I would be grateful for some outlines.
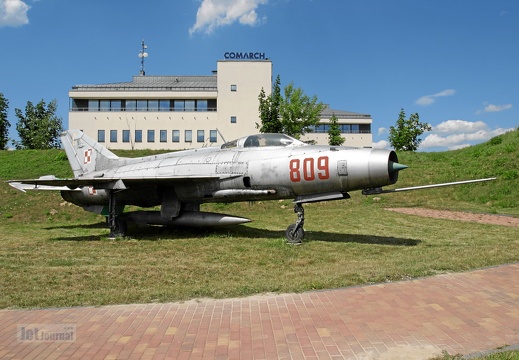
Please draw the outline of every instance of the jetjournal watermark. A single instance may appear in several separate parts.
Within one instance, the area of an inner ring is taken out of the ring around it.
[[[74,342],[76,339],[76,325],[72,324],[19,324],[17,327],[17,340],[20,342]]]

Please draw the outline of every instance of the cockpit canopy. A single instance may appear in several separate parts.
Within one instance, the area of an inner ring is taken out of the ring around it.
[[[240,148],[263,147],[276,147],[297,146],[306,145],[306,144],[296,139],[284,134],[274,133],[266,133],[260,134],[252,135],[228,142],[221,146],[222,149],[231,148]]]

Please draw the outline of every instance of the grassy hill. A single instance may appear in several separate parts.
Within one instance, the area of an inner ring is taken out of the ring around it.
[[[508,214],[519,215],[519,129],[512,132],[496,137],[485,143],[459,150],[446,152],[428,153],[421,152],[409,153],[402,152],[398,154],[400,163],[406,164],[410,168],[401,172],[398,183],[394,187],[404,187],[471,179],[493,177],[498,177],[498,181],[482,184],[466,185],[393,194],[380,195],[382,206],[425,207],[440,209],[462,210],[500,214]],[[33,150],[0,152],[0,194],[3,200],[0,205],[0,218],[14,218],[20,220],[24,217],[31,221],[43,221],[48,217],[51,210],[63,203],[58,193],[46,192],[31,192],[24,194],[14,190],[6,184],[4,180],[33,178],[51,174],[60,177],[71,177],[72,175],[65,153],[61,150],[37,151]],[[65,218],[76,219],[84,214],[82,210],[76,207],[66,207],[67,211],[60,212]],[[153,153],[149,151],[119,151],[119,156],[144,156]],[[354,198],[360,195],[353,193]]]
[[[493,138],[487,142],[474,146],[454,151],[426,153],[422,152],[412,153],[399,152],[399,162],[408,165],[409,169],[401,172],[396,187],[415,186],[432,183],[439,183],[480,178],[497,177],[496,181],[480,184],[455,186],[438,189],[422,190],[385,196],[383,201],[392,206],[420,206],[441,209],[464,210],[493,213],[519,215],[519,129]]]
[[[386,211],[386,206],[423,207],[518,215],[518,157],[519,131],[514,131],[480,145],[456,151],[440,153],[399,153],[400,162],[411,167],[401,172],[398,187],[498,176],[498,180],[493,182],[365,197],[354,191],[350,200],[305,205],[305,240],[302,246],[285,245],[284,229],[296,219],[291,200],[248,203],[204,205],[204,210],[245,216],[255,220],[250,224],[216,229],[186,229],[154,227],[133,228],[128,237],[110,241],[104,219],[63,201],[58,193],[47,191],[23,193],[10,188],[4,180],[30,178],[51,174],[63,177],[72,176],[65,154],[60,150],[0,152],[0,308],[72,306],[175,301],[204,297],[218,298],[242,296],[267,292],[295,292],[401,280],[467,270],[519,261],[518,228],[412,216]]]

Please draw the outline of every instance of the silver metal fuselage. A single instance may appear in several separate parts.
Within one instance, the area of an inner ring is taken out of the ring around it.
[[[148,207],[163,204],[162,193],[173,189],[181,203],[233,202],[238,201],[288,199],[328,193],[345,193],[349,191],[373,188],[393,184],[397,181],[398,171],[391,172],[389,166],[390,162],[398,163],[396,154],[392,151],[328,146],[268,146],[264,147],[232,148],[213,147],[189,150],[135,159],[126,159],[126,163],[120,166],[89,173],[88,178],[124,178],[127,189],[116,194],[118,204]],[[81,205],[102,205],[108,202],[105,190],[84,187],[81,191],[61,192],[65,200]],[[154,179],[153,185],[140,186],[141,179]],[[133,178],[136,185],[132,185]]]

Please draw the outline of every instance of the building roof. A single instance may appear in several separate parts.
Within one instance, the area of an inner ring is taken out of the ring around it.
[[[217,78],[216,74],[211,76],[134,76],[132,82],[124,82],[93,85],[77,85],[72,87],[73,90],[86,91],[144,91],[184,91],[188,90],[203,91],[217,91]]]
[[[340,119],[340,118],[357,119],[371,119],[371,115],[359,113],[340,110],[331,109],[327,104],[321,114],[321,118],[325,118],[329,119],[335,114],[336,117]]]

